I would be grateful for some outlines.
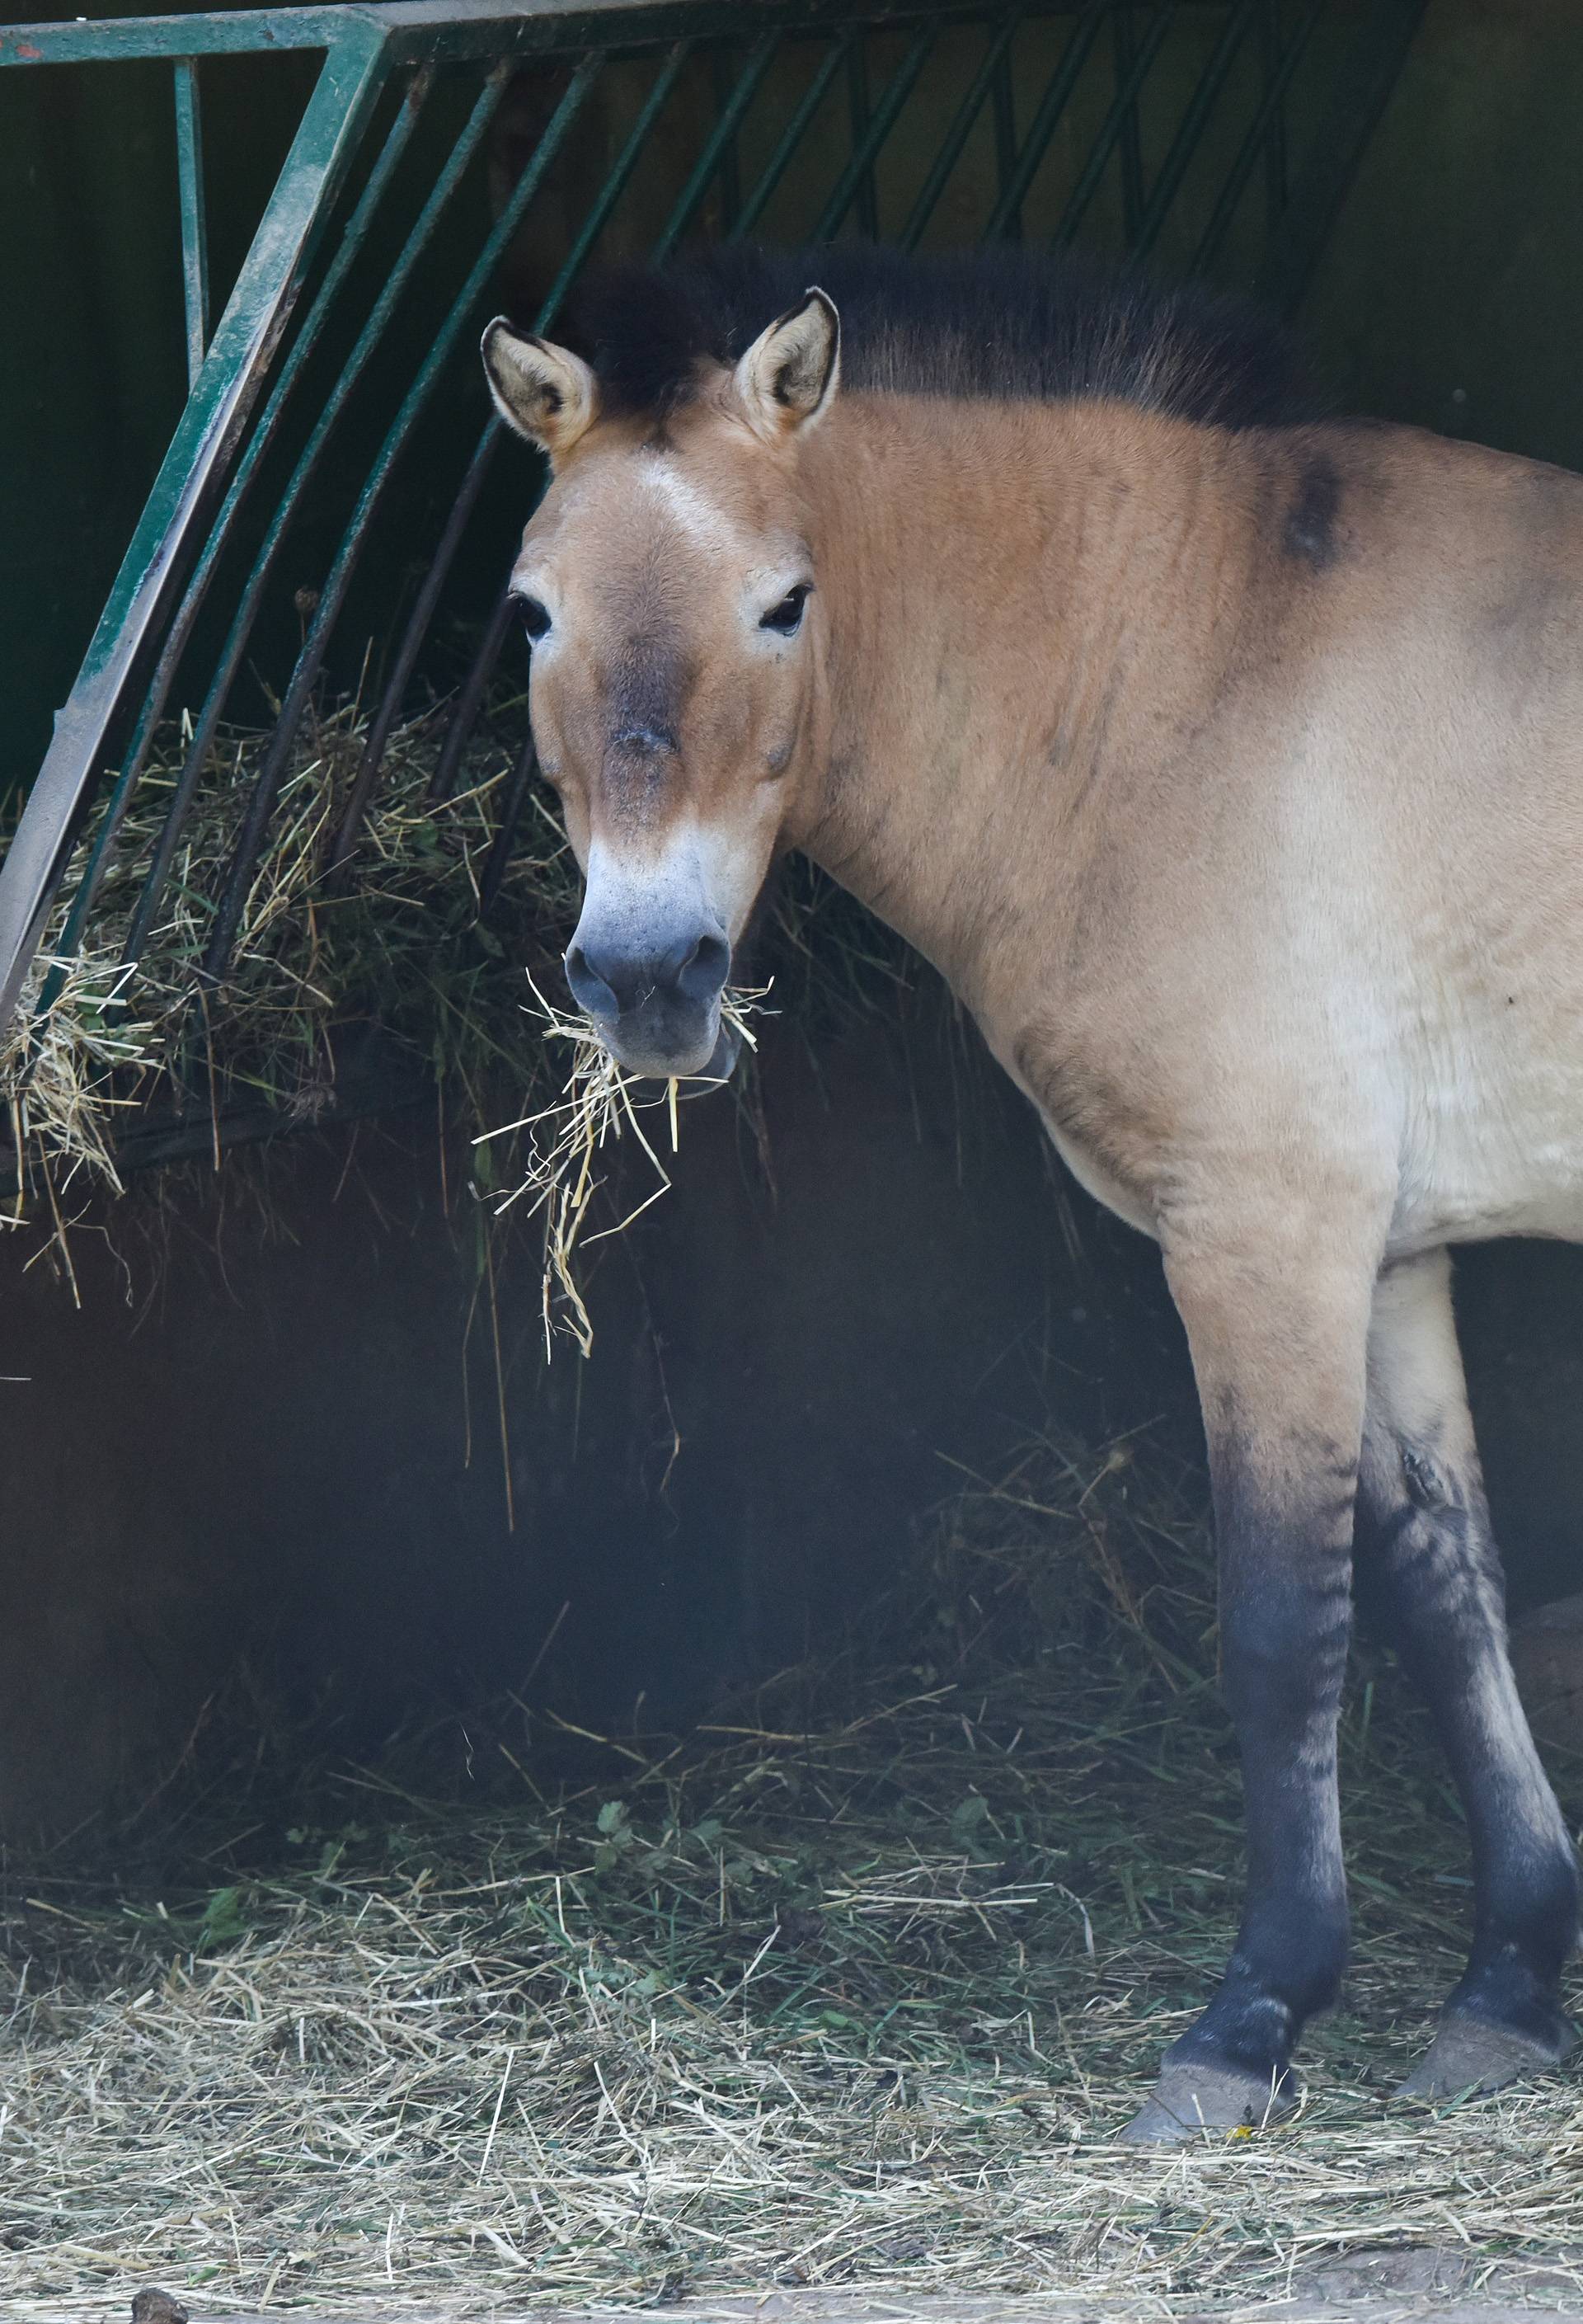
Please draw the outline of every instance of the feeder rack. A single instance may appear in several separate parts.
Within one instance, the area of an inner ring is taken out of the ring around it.
[[[352,602],[373,635],[371,712],[338,813],[326,877],[356,880],[359,839],[391,734],[434,678],[437,640],[452,640],[435,795],[454,784],[510,638],[498,512],[525,516],[538,478],[488,410],[475,344],[512,265],[533,277],[525,325],[549,330],[581,271],[611,253],[666,254],[693,236],[815,244],[855,235],[924,248],[989,239],[1091,247],[1242,285],[1288,314],[1295,308],[1403,62],[1424,0],[1111,0],[1021,8],[783,0],[402,0],[25,27],[0,31],[0,69],[12,76],[169,66],[189,388],[182,412],[0,867],[0,1027],[18,1006],[49,1007],[61,971],[28,980],[42,937],[57,960],[90,945],[99,881],[161,739],[163,788],[124,953],[132,963],[160,915],[198,787],[231,779],[216,746],[261,683],[272,724],[267,748],[251,755],[231,853],[203,903],[204,940],[190,966],[218,1010],[246,893],[310,709],[359,657],[343,633]],[[203,134],[209,75],[294,50],[323,60],[221,313],[212,316]],[[526,742],[513,778],[500,788],[483,908],[511,855],[534,770]],[[410,472],[417,464],[433,528],[414,544]],[[482,597],[463,586],[483,553],[497,558]],[[456,660],[461,602],[483,607]],[[327,543],[305,586],[303,539]],[[436,403],[465,424],[436,432]]]

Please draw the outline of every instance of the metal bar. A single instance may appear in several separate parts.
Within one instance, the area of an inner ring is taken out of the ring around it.
[[[176,672],[234,519],[273,436],[289,392],[319,337],[336,296],[415,125],[432,76],[426,68],[416,73],[324,277],[265,401],[176,613],[168,626],[163,645],[120,771],[99,821],[94,843],[60,939],[65,956],[76,950],[99,884],[106,857],[143,769]],[[141,899],[126,945],[126,958],[135,958],[146,928]],[[40,1007],[47,1007],[60,977],[54,971],[41,991]],[[179,820],[186,802],[176,797],[166,817]]]
[[[1020,209],[1063,116],[1102,26],[1107,0],[1090,0],[1042,96],[1014,163],[983,230],[983,242],[996,242],[1009,232],[1020,239]]]
[[[498,895],[507,872],[521,811],[537,769],[537,758],[530,726],[511,774],[502,790],[499,818],[480,881],[478,908],[480,918],[488,914]]]
[[[432,77],[426,69],[413,81],[318,290],[263,407],[167,634],[161,655],[60,937],[59,951],[68,958],[78,946],[101,880],[106,861],[143,768],[175,672],[230,524],[273,432],[287,393],[317,339],[379,199],[417,121],[419,106]],[[135,960],[146,937],[150,916],[163,885],[197,773],[179,780],[156,846],[154,862],[129,929],[124,955]],[[41,988],[38,1006],[41,1013],[51,1005],[63,981],[64,970],[52,967]]]
[[[1210,270],[1231,223],[1249,175],[1259,157],[1269,125],[1328,4],[1328,0],[1312,0],[1266,87],[1263,100],[1247,130],[1194,253],[1191,271],[1195,274]]]
[[[1316,132],[1304,169],[1291,190],[1275,244],[1267,249],[1255,279],[1255,292],[1288,316],[1294,310],[1353,182],[1364,153],[1394,89],[1425,11],[1427,0],[1374,0],[1367,21],[1376,37],[1372,45],[1358,42],[1346,53],[1324,120]]]
[[[999,238],[1018,217],[1024,198],[1045,155],[1103,23],[1107,0],[1090,0],[1035,111],[1027,134],[983,232],[983,241]]]
[[[851,21],[853,0],[535,0],[531,11],[515,14],[497,0],[400,0],[401,5],[373,6],[369,13],[399,23],[398,46],[404,38],[421,44],[423,52],[448,56],[486,52],[545,53],[596,43],[608,44],[612,37],[612,16],[620,16],[622,40],[660,44],[678,37],[743,39],[771,26],[832,32]],[[870,29],[903,30],[941,17],[973,15],[972,0],[879,0],[865,11]],[[1075,14],[1082,0],[1045,0],[1052,14]]]
[[[907,251],[916,248],[941,198],[975,124],[996,82],[1020,18],[1014,14],[1008,17],[991,39],[978,72],[942,141],[928,174],[898,238],[900,246]]]
[[[106,856],[142,771],[173,680],[234,519],[274,437],[285,402],[305,362],[318,343],[342,282],[361,247],[368,227],[418,121],[432,77],[427,67],[415,73],[364,189],[339,238],[336,251],[271,388],[176,613],[167,628],[164,644],[115,783],[104,812],[60,940],[63,954],[74,952],[97,891]],[[133,959],[141,945],[140,920],[135,917],[130,935],[138,935],[138,947],[128,943],[127,956]],[[169,814],[178,817],[185,803],[174,798]]]
[[[230,14],[203,14],[18,24],[0,30],[0,67],[103,62],[138,59],[170,60],[185,56],[331,47],[344,36],[349,23],[356,22],[371,32],[370,12],[362,8],[307,6],[300,9],[239,11]]]
[[[1054,247],[1067,246],[1073,241],[1110,156],[1121,137],[1130,108],[1177,13],[1176,0],[1160,8],[1137,51],[1098,134],[1085,167],[1067,200],[1051,243]]]
[[[856,25],[851,26],[833,42],[787,122],[781,137],[752,191],[745,200],[727,240],[737,241],[750,232],[760,217],[858,36]]]
[[[323,589],[253,793],[224,886],[204,964],[205,973],[215,980],[222,976],[243,908],[248,878],[288,765],[297,727],[308,702],[376,504],[418,414],[425,406],[530,196],[548,161],[548,132],[532,164],[497,219],[381,446]],[[570,252],[543,310],[553,313],[624,188],[660,110],[672,91],[693,45],[677,42],[659,73],[624,147]],[[578,104],[597,61],[591,60],[575,79],[554,116],[565,130],[574,93]]]
[[[744,64],[698,161],[652,249],[657,262],[668,256],[693,218],[732,143],[738,128],[780,46],[779,34],[766,34],[756,45]]]
[[[858,39],[849,53],[847,73],[848,115],[848,142],[854,152],[862,146],[870,118],[866,33],[869,27],[861,24]],[[859,228],[865,239],[872,240],[878,237],[877,198],[871,166],[860,174],[856,196],[859,210]]]
[[[430,804],[449,799],[499,657],[518,617],[511,595],[502,594],[497,602],[458,697],[426,793]]]
[[[723,156],[719,174],[720,207],[720,226],[722,232],[728,232],[734,224],[740,208],[741,193],[740,158],[733,140]],[[722,108],[728,100],[728,89],[735,85],[732,70],[732,56],[722,45],[713,51],[713,76],[714,101],[717,108]]]
[[[214,672],[128,933],[127,956],[139,955],[161,898],[185,815],[209,754],[281,544],[330,433],[376,349],[407,282],[437,224],[478,148],[503,92],[508,68],[501,66],[490,75],[387,275],[358,337],[303,446],[257,551]]]
[[[1131,248],[1143,202],[1143,168],[1136,87],[1121,112],[1118,137],[1123,208],[1123,235],[1125,247]],[[1118,0],[1112,15],[1115,78],[1118,90],[1128,84],[1135,55],[1132,38],[1131,8],[1128,0]]]
[[[335,46],[353,30],[386,36],[391,64],[463,61],[572,51],[620,40],[667,46],[676,38],[736,37],[772,25],[804,31],[837,29],[851,20],[851,0],[358,0],[358,4],[13,25],[0,29],[0,68],[298,51]],[[879,13],[888,26],[904,26],[934,16],[964,14],[963,0],[887,0]],[[1049,14],[1075,14],[1082,0],[1045,0]]]
[[[1161,164],[1129,246],[1134,255],[1141,258],[1152,250],[1201,139],[1210,115],[1223,88],[1255,13],[1264,0],[1239,0],[1239,5],[1232,9],[1184,112],[1173,143]]]
[[[870,118],[865,130],[809,238],[817,244],[833,238],[866,181],[871,183],[871,162],[890,133],[939,36],[938,28],[929,28],[916,36]]]
[[[504,430],[492,417],[474,448],[406,629],[392,672],[386,685],[332,851],[329,869],[344,865],[355,842],[417,656]],[[546,329],[634,168],[655,115],[670,90],[689,51],[683,45],[662,75],[570,254],[535,319],[536,330]],[[510,232],[514,232],[600,68],[600,59],[587,59],[574,76],[531,161],[515,189],[474,276],[486,276]]]
[[[536,318],[536,329],[542,331],[557,312],[626,187],[658,115],[670,96],[684,66],[697,43],[686,38],[675,44],[655,82],[621,152],[606,178],[599,198],[592,208]]]
[[[184,57],[174,63],[175,106],[189,386],[195,386],[206,357],[208,339],[209,300],[207,219],[203,169],[200,98],[196,59]]]
[[[1265,142],[1266,233],[1273,237],[1284,210],[1288,193],[1286,130],[1284,106],[1278,98],[1269,118]],[[1266,92],[1275,85],[1282,57],[1281,23],[1283,0],[1264,0],[1261,25],[1264,85]]]
[[[1005,202],[1017,160],[1016,114],[1016,81],[1012,60],[1008,52],[1001,63],[995,78],[994,114],[998,202]],[[1021,239],[1021,214],[1015,209],[1008,212],[1001,230],[1003,238],[1016,242]]]
[[[416,663],[442,591],[502,434],[498,423],[491,420],[471,457],[409,619],[364,742],[363,753],[328,858],[327,870],[335,872],[345,862],[354,844]]]
[[[69,850],[74,828],[126,688],[182,576],[290,316],[328,211],[387,72],[385,42],[379,26],[354,23],[327,55],[273,195],[219,325],[197,389],[189,400],[115,584],[0,872],[0,1025],[9,1019]]]

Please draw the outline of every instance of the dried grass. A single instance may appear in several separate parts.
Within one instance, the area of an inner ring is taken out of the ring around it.
[[[1236,1901],[1238,1790],[1214,1685],[1209,1560],[1195,1484],[1148,1475],[1144,1459],[1047,1443],[999,1488],[968,1492],[923,1544],[908,1583],[842,1656],[786,1676],[680,1746],[560,1736],[581,1757],[546,1775],[554,1735],[515,1711],[446,1757],[430,1735],[379,1767],[299,1774],[296,1817],[271,1846],[228,1837],[268,1813],[245,1785],[213,1792],[172,1861],[97,1885],[36,1872],[13,1887],[0,2141],[0,2304],[16,2319],[112,2312],[150,2278],[192,2292],[197,2306],[373,2316],[519,2314],[549,2301],[639,2304],[776,2285],[979,2296],[1058,2292],[1160,2314],[1283,2292],[1317,2262],[1361,2248],[1462,2244],[1485,2264],[1509,2254],[1565,2259],[1578,2241],[1583,2113],[1576,2076],[1433,2112],[1385,2098],[1458,1967],[1468,1901],[1464,1838],[1423,1723],[1366,1660],[1344,1723],[1348,1828],[1358,1941],[1347,2007],[1307,2043],[1310,2096],[1294,2125],[1153,2155],[1111,2144],[1159,2048],[1188,2020],[1223,1956]]]
[[[720,1086],[704,1079],[653,1084],[627,1073],[615,1062],[587,1016],[557,1010],[529,978],[545,1038],[570,1054],[563,1093],[529,1115],[480,1134],[474,1145],[483,1148],[501,1137],[526,1141],[522,1177],[494,1206],[498,1217],[520,1205],[526,1216],[544,1218],[543,1314],[547,1358],[551,1354],[557,1325],[573,1336],[585,1358],[593,1350],[593,1324],[574,1268],[580,1244],[623,1231],[670,1187],[671,1179],[640,1115],[664,1111],[673,1157],[679,1149],[679,1106],[682,1100]],[[602,1184],[603,1157],[630,1132],[652,1168],[652,1189],[599,1234],[585,1237],[584,1230]],[[722,1008],[722,1020],[750,1050],[758,1045],[750,1019],[768,994],[765,990],[727,991]]]
[[[185,823],[159,918],[130,973],[124,965],[132,919],[181,759],[182,733],[171,732],[153,756],[112,845],[84,940],[70,959],[58,960],[63,918],[96,831],[86,834],[32,980],[34,1003],[52,964],[66,975],[44,1012],[23,1011],[0,1054],[0,1089],[34,1174],[63,1181],[84,1169],[112,1176],[115,1112],[158,1102],[214,1115],[237,1097],[265,1101],[287,1118],[314,1117],[335,1102],[336,1035],[373,1026],[420,1064],[474,1095],[501,1071],[519,1077],[534,1055],[521,1038],[522,967],[542,967],[575,915],[575,873],[562,836],[536,796],[525,809],[520,844],[488,925],[479,923],[480,879],[492,841],[497,791],[510,774],[524,706],[502,701],[473,743],[455,797],[437,804],[427,798],[442,737],[433,720],[419,720],[392,735],[351,881],[327,879],[327,847],[360,759],[366,727],[355,703],[307,722],[244,906],[234,960],[223,988],[206,990],[198,978],[220,884],[270,735],[247,729],[228,734]]]
[[[485,1139],[527,1138],[521,1180],[497,1212],[527,1193],[526,1215],[544,1218],[546,1328],[565,1328],[587,1353],[593,1335],[573,1264],[600,1186],[597,1155],[611,1137],[639,1129],[638,1108],[652,1102],[611,1063],[590,1024],[541,1001],[575,917],[578,873],[542,794],[529,798],[511,866],[487,916],[480,918],[481,877],[493,838],[498,794],[520,747],[524,699],[497,700],[471,745],[455,796],[436,803],[428,794],[445,734],[440,719],[420,719],[392,733],[351,880],[327,879],[327,850],[360,761],[367,725],[355,702],[308,721],[244,907],[232,968],[218,991],[197,979],[220,884],[269,733],[233,731],[186,821],[160,918],[134,965],[126,964],[127,935],[183,752],[179,726],[162,740],[118,831],[80,949],[60,954],[64,917],[96,833],[86,834],[19,1013],[0,1042],[0,1126],[23,1164],[2,1223],[41,1214],[70,1273],[66,1222],[82,1192],[123,1186],[116,1131],[158,1106],[205,1124],[217,1162],[227,1107],[262,1101],[286,1123],[317,1120],[335,1109],[341,1060],[359,1035],[372,1033],[416,1073],[430,1073],[452,1108]],[[726,1016],[742,1032],[756,995],[729,995]],[[658,1196],[669,1182],[651,1147]],[[491,1130],[515,1099],[519,1119]],[[675,1087],[664,1100],[676,1133]]]

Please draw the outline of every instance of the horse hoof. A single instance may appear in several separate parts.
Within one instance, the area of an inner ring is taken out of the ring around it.
[[[1293,2113],[1301,2085],[1289,2069],[1278,2082],[1238,2071],[1235,2069],[1184,2063],[1169,2064],[1161,2070],[1153,2096],[1118,2135],[1122,2144],[1181,2144],[1210,2132],[1257,2128]]]
[[[1577,2044],[1578,2036],[1570,2025],[1558,2015],[1555,2040],[1548,2043],[1469,2012],[1456,2010],[1446,2012],[1426,2055],[1397,2088],[1396,2097],[1439,2100],[1468,2092],[1488,2092],[1559,2064]]]

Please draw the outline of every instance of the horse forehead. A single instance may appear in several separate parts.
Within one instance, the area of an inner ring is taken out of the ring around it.
[[[730,463],[707,456],[701,446],[694,454],[647,444],[598,453],[552,491],[542,510],[557,544],[603,564],[660,557],[733,574],[763,560],[768,536],[776,530]]]
[[[705,551],[721,553],[737,562],[752,554],[758,545],[728,493],[722,492],[717,480],[700,475],[694,465],[684,466],[674,455],[645,450],[633,456],[631,484],[636,493],[659,520]]]

